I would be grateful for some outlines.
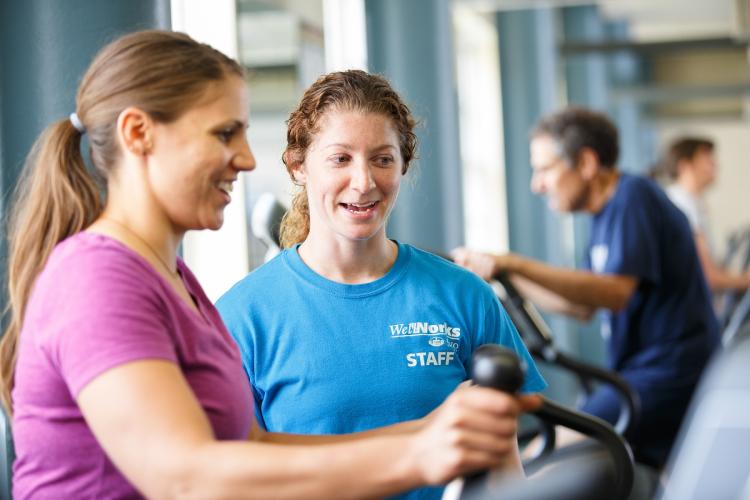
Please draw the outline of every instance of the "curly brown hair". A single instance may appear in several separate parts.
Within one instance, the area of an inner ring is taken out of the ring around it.
[[[323,117],[331,110],[347,110],[365,113],[378,113],[390,118],[398,133],[400,151],[403,161],[403,174],[407,172],[411,161],[416,157],[417,138],[414,132],[417,122],[405,103],[384,77],[359,70],[350,70],[323,75],[305,91],[297,108],[291,113],[287,123],[287,146],[282,156],[283,161],[290,176],[294,182],[294,172],[304,161],[309,147],[318,131]],[[294,197],[291,208],[284,217],[281,227],[280,236],[282,247],[287,248],[305,240],[309,232],[310,223],[307,191],[302,187]]]

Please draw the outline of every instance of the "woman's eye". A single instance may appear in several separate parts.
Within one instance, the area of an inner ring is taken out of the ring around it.
[[[224,130],[217,132],[217,136],[222,143],[227,144],[231,141],[234,135],[235,130],[233,129],[226,129],[228,130]]]
[[[379,166],[384,166],[382,167],[390,166],[394,161],[393,157],[389,156],[381,156],[376,159],[376,164]]]
[[[345,155],[335,155],[331,157],[332,162],[335,164],[342,164],[347,162],[349,158]]]

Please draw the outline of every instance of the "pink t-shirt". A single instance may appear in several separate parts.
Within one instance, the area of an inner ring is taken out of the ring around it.
[[[81,232],[59,244],[52,253],[31,294],[20,338],[14,393],[13,434],[17,456],[13,473],[14,499],[49,498],[104,499],[137,498],[141,495],[124,477],[107,457],[83,419],[75,398],[88,383],[107,370],[135,360],[152,359],[168,360],[178,365],[209,418],[216,437],[221,440],[247,439],[253,412],[251,391],[243,370],[239,352],[216,311],[195,278],[182,261],[177,263],[186,287],[198,305],[200,315],[191,309],[143,258],[117,241],[102,235]]]

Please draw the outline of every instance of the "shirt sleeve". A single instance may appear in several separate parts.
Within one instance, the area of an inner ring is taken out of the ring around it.
[[[130,256],[115,254],[102,256],[95,260],[83,259],[64,263],[40,280],[38,292],[45,325],[36,335],[41,349],[58,370],[74,397],[91,381],[108,370],[129,362],[146,359],[159,359],[178,362],[165,304],[159,294],[157,276],[149,271],[144,264],[134,262]]]
[[[608,246],[608,256],[602,272],[606,273],[633,276],[657,284],[661,281],[661,274],[659,248],[659,217],[657,211],[648,209],[652,203],[648,196],[638,197],[632,197],[626,205],[622,204],[609,220],[609,229],[610,239]]]
[[[491,296],[487,297],[484,322],[485,327],[478,336],[474,349],[486,343],[498,344],[510,349],[518,355],[525,372],[525,379],[520,391],[524,394],[535,393],[543,391],[547,385],[521,338],[515,326],[493,292],[487,287]]]
[[[255,416],[259,426],[265,429],[265,422],[261,411],[263,399],[263,395],[257,388],[254,371],[253,354],[253,333],[254,329],[249,316],[249,300],[244,300],[244,292],[241,287],[244,282],[240,283],[228,291],[216,302],[215,306],[232,338],[238,346],[242,360],[243,368],[250,384],[255,404]]]

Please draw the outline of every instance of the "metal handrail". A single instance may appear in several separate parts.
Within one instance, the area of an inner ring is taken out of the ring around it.
[[[502,274],[496,279],[502,287],[506,296],[499,297],[515,324],[533,356],[544,361],[561,367],[575,374],[582,382],[585,387],[592,381],[609,385],[615,389],[620,399],[620,413],[614,428],[620,435],[626,435],[634,429],[640,416],[640,400],[638,395],[621,376],[615,373],[592,364],[577,360],[561,352],[554,346],[551,331],[533,304],[524,298],[511,281],[507,274]]]

